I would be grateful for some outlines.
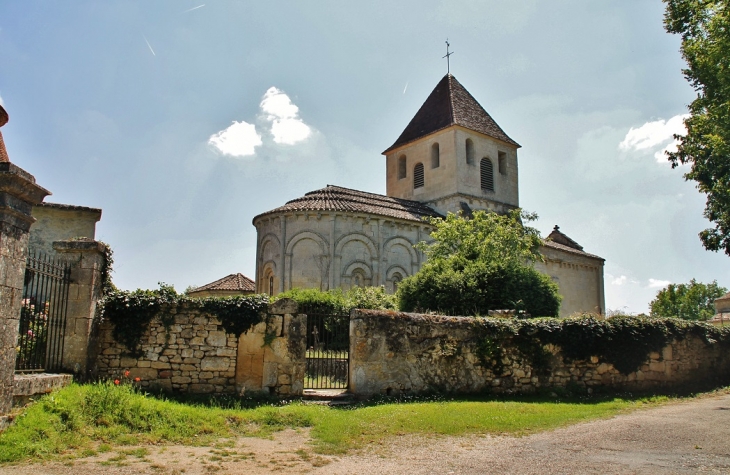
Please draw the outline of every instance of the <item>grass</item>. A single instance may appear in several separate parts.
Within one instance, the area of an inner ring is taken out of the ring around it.
[[[116,450],[122,456],[143,457],[149,453],[146,448],[114,449],[122,446],[156,444],[180,444],[222,448],[221,440],[242,436],[269,436],[272,432],[286,428],[310,427],[315,450],[320,453],[341,453],[395,436],[407,434],[432,434],[457,435],[473,433],[522,435],[587,420],[612,416],[620,412],[663,401],[668,398],[558,401],[535,398],[512,399],[454,400],[424,399],[407,402],[384,400],[362,404],[343,409],[295,402],[287,404],[259,404],[251,408],[233,399],[181,402],[146,395],[129,385],[104,382],[84,385],[74,384],[44,397],[27,407],[0,437],[0,463],[47,460],[61,457],[80,457]]]

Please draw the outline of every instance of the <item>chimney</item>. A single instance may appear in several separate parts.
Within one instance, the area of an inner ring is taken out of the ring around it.
[[[2,136],[2,134],[0,131],[0,162],[10,162],[5,146]],[[9,118],[7,113],[4,108],[0,104],[0,127],[4,126],[8,122]]]

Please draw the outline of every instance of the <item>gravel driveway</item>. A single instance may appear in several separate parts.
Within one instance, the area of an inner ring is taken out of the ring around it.
[[[179,474],[231,473],[252,474],[276,473],[349,474],[357,475],[376,474],[632,474],[730,473],[730,393],[707,396],[623,415],[520,438],[500,436],[435,437],[401,437],[351,455],[341,456],[320,456],[312,453],[307,432],[288,430],[277,434],[272,440],[241,438],[228,453],[205,447],[154,447],[143,460],[130,457],[120,463],[100,464],[115,453],[61,463],[0,467],[0,474],[127,474],[136,473]]]

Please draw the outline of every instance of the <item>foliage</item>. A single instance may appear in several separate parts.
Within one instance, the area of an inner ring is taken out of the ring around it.
[[[113,271],[113,265],[114,261],[113,256],[113,251],[110,246],[106,243],[99,241],[103,249],[103,261],[101,271],[102,291],[102,295],[106,295],[116,290],[117,290],[113,283],[111,275]]]
[[[518,315],[553,316],[558,314],[560,301],[556,284],[547,276],[528,266],[495,266],[480,262],[475,262],[459,272],[443,263],[433,263],[427,262],[419,272],[401,282],[397,293],[400,309],[404,311],[436,311],[449,315],[472,315],[487,314],[489,310],[513,309],[518,311]]]
[[[667,154],[673,168],[681,164],[690,164],[690,171],[684,174],[685,179],[695,181],[699,190],[707,195],[704,216],[716,226],[700,232],[699,236],[705,248],[714,251],[722,250],[730,256],[730,152],[730,75],[727,70],[730,66],[730,8],[727,1],[709,0],[663,0],[666,4],[665,28],[669,33],[678,34],[682,37],[681,52],[688,66],[682,73],[698,94],[689,107],[690,116],[685,120],[687,134],[674,136],[679,140],[678,150]]]
[[[296,288],[279,294],[271,300],[273,301],[285,298],[291,298],[299,304],[300,311],[305,312],[328,314],[348,314],[352,308],[392,310],[396,308],[395,296],[386,293],[384,287],[379,287],[355,287],[345,292],[338,288],[327,291],[323,291],[316,289],[302,289]]]
[[[600,399],[568,401],[544,400],[539,398],[448,400],[436,397],[402,401],[387,400],[359,404],[347,410],[333,407],[295,403],[281,405],[259,404],[247,410],[240,400],[211,400],[183,403],[150,396],[130,385],[101,382],[87,385],[74,384],[43,397],[26,408],[0,437],[0,463],[81,457],[112,450],[125,451],[118,446],[160,444],[214,445],[226,439],[242,436],[268,436],[274,431],[286,428],[311,427],[316,451],[327,453],[340,453],[401,434],[432,434],[455,435],[474,433],[523,434],[550,429],[595,418],[609,417],[623,411],[656,401],[645,399]]]
[[[476,211],[469,220],[449,212],[446,219],[432,219],[431,223],[436,229],[431,233],[432,243],[421,242],[416,246],[428,255],[428,260],[419,272],[403,280],[399,286],[397,294],[400,309],[406,311],[437,311],[452,315],[486,314],[491,310],[516,310],[520,313],[536,316],[554,316],[558,314],[560,302],[557,285],[547,276],[537,271],[531,266],[531,262],[542,259],[539,250],[541,242],[538,230],[522,224],[536,219],[536,215],[515,210],[506,215]]]
[[[265,295],[261,294],[259,295],[239,296],[224,298],[207,298],[198,300],[200,306],[203,311],[217,316],[227,333],[237,335],[248,332],[251,327],[264,320],[262,316],[266,311],[269,301],[269,297]]]
[[[709,284],[704,284],[693,279],[687,284],[671,284],[658,292],[655,299],[650,303],[651,315],[655,317],[674,317],[689,320],[709,320],[715,315],[714,300],[721,297],[728,292],[726,288],[718,286],[716,280]]]
[[[539,248],[542,243],[538,229],[522,225],[537,219],[537,214],[514,210],[506,215],[482,211],[475,211],[472,218],[465,218],[450,212],[445,219],[430,217],[429,222],[436,229],[431,233],[432,243],[421,242],[415,246],[427,255],[429,262],[454,261],[454,267],[465,266],[474,261],[483,261],[508,266],[512,265],[521,266],[528,262],[542,260]]]
[[[158,315],[163,305],[177,305],[186,304],[217,317],[226,331],[236,335],[246,332],[257,323],[261,322],[268,303],[268,296],[260,295],[197,299],[178,294],[172,286],[161,283],[159,290],[145,290],[125,291],[114,289],[105,296],[102,302],[102,317],[109,320],[113,325],[113,337],[119,342],[124,344],[133,354],[137,354],[142,335],[154,317]],[[162,312],[163,323],[166,327],[172,323],[172,314]]]
[[[648,360],[650,352],[659,352],[674,339],[681,340],[691,336],[697,337],[708,343],[719,343],[730,349],[730,328],[719,328],[706,324],[675,319],[663,319],[631,316],[615,317],[605,320],[587,316],[560,319],[548,318],[523,320],[482,318],[475,321],[476,349],[484,365],[499,371],[504,347],[513,346],[536,370],[546,370],[549,363],[544,345],[554,345],[560,348],[565,360],[587,360],[591,357],[598,357],[599,361],[611,364],[624,375],[639,369]]]

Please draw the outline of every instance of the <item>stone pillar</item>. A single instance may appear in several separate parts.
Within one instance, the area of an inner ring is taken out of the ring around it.
[[[33,176],[7,161],[7,154],[0,135],[0,416],[9,412],[12,404],[17,340],[27,253],[28,235],[31,224],[35,221],[31,214],[33,206],[41,202],[50,192],[37,185]],[[8,121],[8,115],[0,105],[0,127]]]
[[[53,245],[54,250],[65,260],[69,260],[74,263],[71,272],[71,282],[69,286],[69,292],[63,350],[62,368],[78,375],[87,376],[92,368],[93,346],[92,330],[98,302],[101,298],[103,290],[102,273],[104,262],[104,247],[100,242],[90,239],[55,241]]]

